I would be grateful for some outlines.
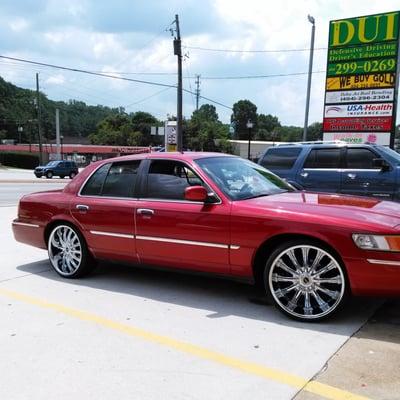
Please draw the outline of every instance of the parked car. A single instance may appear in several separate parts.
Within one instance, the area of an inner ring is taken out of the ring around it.
[[[400,154],[384,146],[367,144],[317,143],[286,144],[268,148],[259,160],[259,164],[270,170],[294,185],[309,190],[325,192],[372,196],[389,200],[400,201]]]
[[[78,168],[75,162],[71,161],[50,161],[47,165],[43,166],[39,166],[35,168],[34,173],[37,178],[44,176],[50,180],[53,176],[58,176],[62,179],[67,176],[72,179],[78,174]]]
[[[63,189],[25,195],[19,202],[18,217],[11,223],[16,241],[48,250],[51,265],[58,274],[66,278],[78,278],[89,272],[98,260],[102,259],[215,274],[259,284],[279,310],[291,317],[304,321],[316,321],[332,315],[343,305],[348,295],[400,295],[400,204],[368,198],[298,191],[286,182],[261,166],[238,157],[214,153],[154,153],[113,158],[91,164]]]

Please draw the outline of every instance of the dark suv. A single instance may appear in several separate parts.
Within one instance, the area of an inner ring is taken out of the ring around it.
[[[385,146],[366,144],[357,144],[313,142],[304,142],[277,146],[268,148],[259,160],[260,164],[297,187],[313,191],[350,194],[355,195],[366,195],[391,200],[400,201],[400,154]]]
[[[78,174],[78,168],[75,162],[71,161],[51,161],[45,166],[39,166],[35,168],[34,173],[37,178],[44,176],[50,180],[53,176],[58,176],[62,179],[67,176],[72,179]]]

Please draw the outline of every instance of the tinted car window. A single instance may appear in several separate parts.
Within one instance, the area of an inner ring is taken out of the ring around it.
[[[376,169],[373,164],[373,160],[378,156],[368,149],[364,148],[347,148],[347,168],[356,169]]]
[[[184,164],[180,162],[171,160],[155,160],[151,162],[148,174],[147,187],[147,194],[144,196],[150,198],[164,199],[183,200],[184,198],[185,189],[190,186],[204,185],[201,179],[189,168]]]
[[[137,173],[140,164],[140,160],[136,160],[134,161],[113,163],[109,170],[101,192],[102,196],[121,197],[134,197],[134,189],[136,181]]]
[[[85,185],[81,192],[82,195],[101,195],[101,193],[104,181],[106,177],[111,164],[105,164],[96,171],[90,178]]]
[[[297,158],[301,151],[301,148],[282,148],[276,147],[278,148],[273,148],[268,150],[261,162],[261,165],[268,169],[291,169],[293,166]]]
[[[332,148],[328,149],[312,149],[304,165],[304,168],[320,168],[333,169],[340,168],[340,155],[341,149],[337,148]]]

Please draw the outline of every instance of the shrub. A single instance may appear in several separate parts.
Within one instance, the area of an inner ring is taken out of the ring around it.
[[[0,163],[4,165],[14,167],[28,169],[32,169],[39,165],[39,156],[35,154],[19,152],[0,152]]]

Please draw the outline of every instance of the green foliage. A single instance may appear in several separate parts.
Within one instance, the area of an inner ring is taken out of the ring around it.
[[[202,151],[226,151],[231,150],[230,145],[228,141],[229,135],[228,127],[220,122],[215,106],[208,104],[203,104],[198,110],[194,111],[190,120],[185,123],[184,134],[184,147],[191,150]]]
[[[90,106],[81,101],[57,102],[48,99],[44,94],[40,93],[43,138],[45,143],[55,137],[55,111],[57,107],[60,111],[60,119],[61,131],[64,136],[89,137],[92,144],[103,145],[155,146],[164,144],[164,138],[160,136],[151,136],[151,126],[163,126],[151,113],[140,111],[128,114],[123,108],[112,108],[99,105],[95,106]],[[0,139],[15,139],[19,138],[18,127],[23,127],[22,142],[38,142],[36,95],[34,91],[19,88],[6,82],[0,77]],[[257,114],[257,106],[248,100],[240,100],[233,105],[233,111],[231,121],[235,127],[235,138],[248,140],[248,129],[246,125],[249,119],[253,122],[252,135],[253,140],[278,141],[302,141],[303,128],[293,126],[282,126],[277,117],[269,114]],[[183,122],[183,139],[184,147],[193,150],[220,151],[231,152],[229,141],[229,126],[220,122],[215,106],[208,104],[203,104],[198,110],[194,111],[190,119]],[[322,124],[317,122],[309,125],[307,140],[315,140],[322,139]],[[175,116],[169,116],[168,120],[176,120]],[[397,128],[396,139],[400,136]]]
[[[271,133],[276,129],[282,126],[281,125],[281,124],[277,117],[270,114],[259,114],[258,117],[258,127],[261,131],[261,128],[267,132]]]
[[[111,115],[99,122],[95,132],[89,135],[89,138],[92,144],[101,145],[138,146],[143,146],[156,145],[161,142],[161,138],[157,137],[153,138],[151,135],[151,126],[156,126],[161,123],[153,116],[146,112],[139,111],[129,115],[124,113],[124,114]]]
[[[257,125],[258,119],[257,110],[257,106],[248,100],[240,100],[233,105],[233,112],[231,116],[231,121],[235,127],[236,139],[247,139],[249,133],[248,129],[246,125],[249,120],[253,123],[252,134],[257,131]]]
[[[319,122],[316,122],[308,126],[307,133],[307,141],[311,141],[322,140],[323,138],[323,124]]]
[[[39,156],[31,153],[13,152],[0,152],[0,163],[4,165],[14,167],[28,169],[32,169],[39,165]]]
[[[120,108],[111,108],[99,105],[97,106],[90,106],[80,101],[71,100],[67,102],[49,100],[43,93],[40,93],[40,103],[43,140],[45,142],[55,138],[55,111],[58,107],[60,111],[60,127],[63,136],[85,137],[95,130],[98,122],[110,115],[117,115],[124,111]],[[16,139],[18,136],[18,127],[22,126],[23,130],[22,137],[22,142],[37,142],[37,119],[36,92],[28,89],[22,89],[5,81],[0,76],[0,129],[6,132],[6,139]]]
[[[276,134],[275,139],[276,141],[289,142],[294,142],[301,141],[302,139],[303,129],[299,127],[291,126],[282,126],[277,128],[276,128],[275,132]]]

